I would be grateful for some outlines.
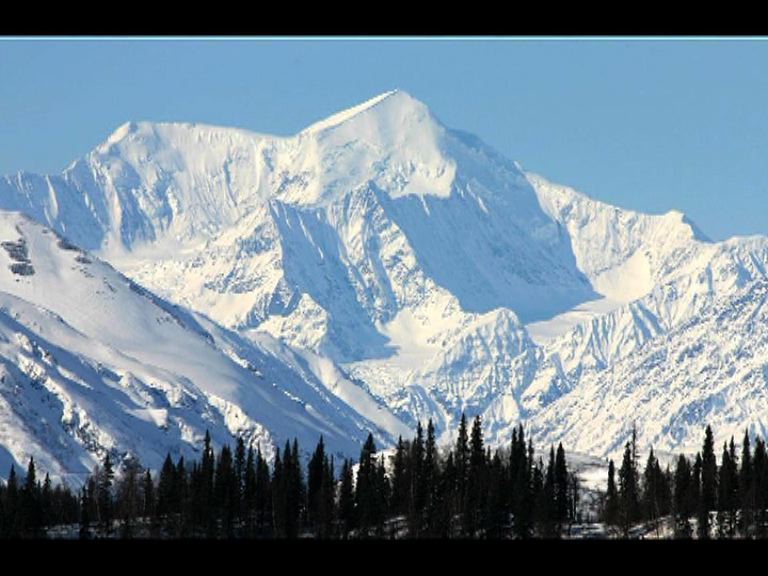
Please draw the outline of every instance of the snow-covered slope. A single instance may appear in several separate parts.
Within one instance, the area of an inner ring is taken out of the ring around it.
[[[121,457],[131,452],[148,465],[159,466],[166,452],[192,454],[208,428],[216,443],[231,442],[234,435],[243,435],[271,454],[273,445],[296,435],[309,450],[321,433],[336,452],[355,455],[368,429],[378,430],[376,411],[387,412],[368,405],[371,421],[337,398],[317,380],[303,359],[276,342],[252,343],[202,317],[192,315],[161,300],[44,227],[18,214],[2,212],[0,216],[0,441],[0,466],[7,471],[11,459],[23,465],[32,453],[45,469],[57,474],[87,472],[106,449]],[[401,433],[392,417],[378,433],[380,440],[388,441],[391,433]]]
[[[23,211],[104,259],[138,283],[174,303],[204,315],[243,350],[252,346],[301,372],[299,380],[344,406],[345,418],[374,424],[391,435],[431,416],[448,438],[462,410],[485,415],[490,440],[505,440],[513,422],[529,420],[542,442],[567,438],[577,450],[604,452],[637,419],[641,438],[670,449],[685,445],[704,414],[715,422],[725,411],[715,406],[684,426],[668,409],[635,410],[623,388],[627,379],[642,381],[650,375],[635,363],[654,347],[675,350],[718,311],[733,306],[765,280],[766,242],[761,237],[712,243],[682,214],[674,210],[662,215],[642,214],[607,205],[528,173],[471,135],[445,127],[422,103],[401,91],[390,91],[285,138],[196,124],[128,123],[60,175],[44,177],[20,173],[0,180],[0,208]],[[666,407],[666,396],[681,391],[680,410],[707,404],[712,385],[685,373],[715,363],[683,355],[648,395]],[[744,388],[733,374],[720,382],[743,406],[758,407],[755,388]],[[713,347],[722,333],[730,344],[751,338],[733,318],[711,337]],[[759,413],[743,410],[738,425],[759,425]]]

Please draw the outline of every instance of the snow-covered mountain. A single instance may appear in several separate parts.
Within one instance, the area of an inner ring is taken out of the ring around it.
[[[462,410],[484,415],[490,440],[505,441],[513,423],[525,419],[540,442],[567,440],[575,450],[600,454],[616,450],[635,421],[642,440],[666,451],[697,445],[704,420],[724,433],[748,426],[763,434],[768,357],[761,353],[759,321],[748,330],[740,310],[758,315],[768,256],[768,239],[746,238],[713,244],[682,213],[642,214],[610,206],[526,172],[474,136],[445,127],[422,102],[395,90],[319,122],[288,138],[195,124],[126,123],[94,150],[55,177],[19,173],[0,180],[0,209],[22,211],[109,263],[138,284],[190,312],[185,315],[216,333],[214,349],[246,351],[291,374],[295,398],[318,409],[316,426],[335,424],[342,430],[376,426],[383,442],[430,416],[449,437]],[[240,382],[226,399],[270,433],[285,434],[282,413],[252,409]],[[215,379],[186,373],[185,385],[200,388]],[[62,292],[70,279],[58,283]]]
[[[273,446],[296,435],[309,450],[321,433],[338,454],[354,454],[370,428],[384,441],[390,440],[386,410],[372,411],[370,419],[332,394],[315,378],[304,359],[266,336],[256,343],[248,341],[202,317],[166,303],[43,226],[17,213],[0,213],[0,431],[0,467],[7,471],[11,458],[21,465],[32,453],[47,471],[58,475],[87,472],[106,449],[119,458],[137,454],[145,464],[158,467],[167,452],[190,455],[197,451],[207,428],[217,443],[231,442],[233,435],[242,435],[271,455]]]

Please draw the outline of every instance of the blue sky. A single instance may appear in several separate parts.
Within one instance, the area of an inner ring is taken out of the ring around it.
[[[236,126],[269,133],[290,134],[327,115],[398,86],[426,103],[445,124],[475,133],[526,168],[620,206],[658,213],[674,208],[685,211],[709,236],[718,239],[737,234],[768,233],[768,40],[518,40],[502,39],[342,40],[0,40],[0,175],[23,170],[55,173],[105,139],[119,125],[128,120],[189,121]]]

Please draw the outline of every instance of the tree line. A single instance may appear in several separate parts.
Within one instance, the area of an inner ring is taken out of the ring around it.
[[[124,459],[117,475],[109,453],[76,492],[60,482],[55,487],[47,473],[41,482],[31,457],[24,480],[20,480],[13,465],[6,484],[0,483],[0,538],[42,538],[54,527],[67,527],[80,538],[220,538],[558,538],[568,535],[573,525],[581,522],[579,480],[570,469],[562,445],[550,447],[545,461],[536,453],[521,424],[513,430],[511,444],[494,450],[484,444],[481,419],[477,416],[470,427],[462,414],[455,443],[439,450],[431,420],[425,430],[419,422],[413,439],[400,439],[388,455],[378,452],[370,433],[356,463],[346,458],[338,466],[321,436],[309,458],[302,458],[297,439],[276,450],[271,467],[259,446],[247,446],[241,437],[233,449],[226,444],[216,453],[207,431],[199,460],[167,457],[155,475],[133,458]],[[619,470],[609,461],[607,489],[600,496],[600,516],[614,535],[628,537],[656,529],[661,536],[709,538],[768,537],[768,459],[765,442],[757,437],[752,448],[747,432],[738,456],[733,438],[724,446],[718,466],[712,429],[707,426],[701,451],[693,459],[680,455],[673,470],[661,466],[652,448],[641,471],[635,431],[626,445]],[[662,525],[672,526],[672,534],[661,533]]]
[[[424,430],[420,422],[412,439],[399,438],[392,455],[378,454],[373,435],[369,434],[356,463],[346,458],[338,467],[321,436],[305,468],[301,464],[300,449],[296,439],[277,450],[271,467],[259,447],[247,446],[240,437],[233,450],[226,444],[216,454],[207,431],[199,460],[172,459],[169,453],[155,476],[132,457],[124,460],[117,478],[109,453],[75,494],[64,483],[52,488],[48,474],[42,483],[37,480],[34,459],[30,459],[27,475],[21,487],[13,465],[6,485],[0,485],[0,537],[43,537],[51,526],[72,525],[81,538],[105,537],[194,538],[198,537],[277,538],[446,538],[559,537],[578,517],[579,486],[576,477],[569,472],[563,445],[550,448],[546,465],[536,454],[521,425],[513,430],[511,445],[494,450],[484,445],[481,418],[475,417],[470,430],[466,417],[462,415],[455,444],[446,450],[438,450],[432,420]]]
[[[668,465],[663,471],[651,447],[643,472],[639,472],[635,431],[630,441],[626,443],[617,482],[614,461],[609,462],[607,489],[603,498],[602,519],[621,535],[628,536],[633,528],[642,527],[659,530],[662,518],[670,518],[674,538],[690,538],[695,533],[698,538],[768,538],[768,526],[766,512],[768,505],[768,457],[765,441],[756,436],[752,449],[748,432],[744,433],[740,454],[737,454],[734,438],[723,444],[721,459],[718,465],[712,428],[707,425],[701,450],[691,459],[681,454],[675,461],[674,471]]]

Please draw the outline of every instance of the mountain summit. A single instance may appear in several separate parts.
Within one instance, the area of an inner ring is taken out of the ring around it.
[[[527,421],[537,442],[567,441],[577,449],[602,455],[618,448],[635,422],[642,441],[664,450],[695,446],[703,419],[726,435],[748,426],[764,434],[759,414],[766,406],[762,330],[726,313],[738,307],[759,317],[768,250],[763,237],[712,243],[681,213],[643,214],[608,205],[524,171],[473,135],[446,127],[419,101],[398,89],[317,122],[292,137],[279,137],[197,124],[127,123],[60,175],[43,176],[21,173],[0,179],[0,209],[21,211],[102,259],[162,299],[202,316],[246,346],[265,347],[303,373],[304,383],[389,440],[420,419],[431,418],[447,435],[463,411],[484,416],[491,441],[506,441],[513,423]],[[276,430],[277,438],[290,433],[290,426]]]

